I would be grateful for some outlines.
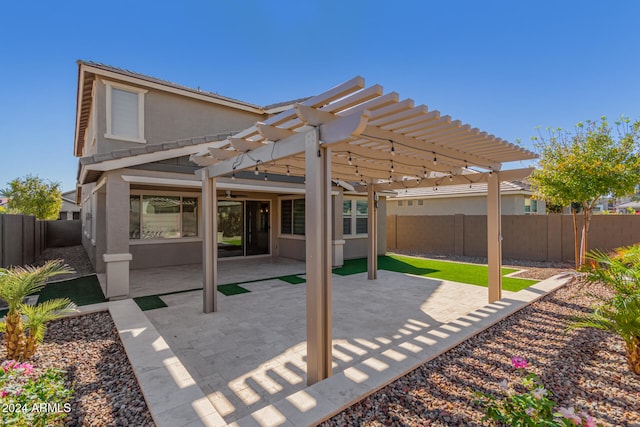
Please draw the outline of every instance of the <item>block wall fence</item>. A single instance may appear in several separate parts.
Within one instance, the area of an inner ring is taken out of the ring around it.
[[[445,216],[407,216],[391,215],[387,216],[387,249],[391,251],[396,250],[435,254],[480,257],[487,257],[487,215],[466,215],[458,214]],[[571,215],[552,214],[548,215],[502,215],[503,259],[561,262],[574,262],[574,253],[573,220]],[[640,242],[640,215],[595,215],[591,219],[589,237],[589,249],[598,249],[606,251]],[[578,217],[578,227],[582,227],[582,218]]]

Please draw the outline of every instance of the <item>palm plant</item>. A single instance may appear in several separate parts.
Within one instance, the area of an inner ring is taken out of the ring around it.
[[[599,251],[590,252],[588,259],[592,261],[591,266],[586,271],[586,277],[588,281],[601,283],[612,291],[614,295],[605,297],[592,294],[599,302],[592,313],[577,318],[570,328],[595,328],[610,331],[620,336],[625,341],[627,361],[632,372],[640,375],[640,262],[639,251],[635,249],[624,248],[611,256]]]
[[[60,260],[53,260],[40,267],[27,266],[8,269],[0,269],[0,296],[8,305],[8,312],[4,320],[4,327],[7,355],[7,359],[22,360],[27,342],[25,335],[25,330],[22,318],[23,301],[27,296],[38,292],[44,288],[47,279],[52,276],[74,272]]]
[[[75,311],[76,305],[67,298],[59,298],[46,301],[37,305],[21,304],[21,310],[26,319],[25,328],[28,332],[23,353],[23,359],[30,359],[34,354],[39,344],[43,341],[46,330],[46,323],[50,321],[58,319],[69,313]]]

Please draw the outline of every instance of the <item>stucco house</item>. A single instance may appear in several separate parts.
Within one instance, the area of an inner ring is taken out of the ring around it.
[[[387,214],[408,216],[465,214],[466,215],[487,215],[487,183],[470,183],[468,184],[443,186],[428,188],[409,188],[405,190],[397,190],[393,196],[387,200]],[[534,199],[532,191],[529,184],[519,181],[504,181],[500,183],[501,199],[501,215],[546,214],[546,206],[544,201]]]
[[[76,190],[70,190],[72,191],[62,192],[62,203],[58,218],[60,220],[80,220],[81,208],[76,203]]]
[[[79,158],[76,199],[82,209],[83,244],[97,272],[105,273],[106,279],[102,286],[107,298],[122,298],[129,295],[129,270],[162,266],[201,263],[203,259],[202,200],[202,182],[194,173],[204,165],[191,161],[191,155],[211,149],[212,144],[291,107],[295,101],[260,106],[99,63],[78,61],[78,80],[74,155]],[[256,166],[256,170],[230,174],[216,180],[218,257],[286,257],[305,260],[305,219],[304,178],[266,172]],[[340,184],[332,187],[333,215],[333,265],[341,265],[344,259],[367,256],[367,194],[358,193],[346,183]],[[378,222],[379,253],[385,253],[385,223]],[[385,217],[385,202],[383,196],[379,203],[381,218]]]

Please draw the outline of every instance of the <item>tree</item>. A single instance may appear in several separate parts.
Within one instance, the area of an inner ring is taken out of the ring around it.
[[[9,188],[3,189],[0,193],[9,199],[8,204],[9,211],[20,213],[27,215],[34,215],[36,218],[44,220],[53,220],[58,218],[60,209],[62,205],[62,196],[59,182],[46,181],[36,176],[27,175],[24,179],[19,178],[15,179],[9,183]]]
[[[577,214],[576,206],[582,207],[583,221],[579,246],[577,229],[575,233],[576,245],[579,249],[577,256],[577,266],[584,265],[587,248],[587,240],[591,217],[597,200],[607,195],[616,198],[633,193],[640,180],[640,120],[633,123],[627,118],[623,118],[615,123],[616,127],[615,132],[609,125],[605,116],[599,121],[589,121],[577,124],[575,134],[558,129],[549,131],[549,137],[533,137],[540,154],[539,166],[532,175],[531,180],[537,198],[544,199],[547,203],[567,206],[574,203],[572,211]]]

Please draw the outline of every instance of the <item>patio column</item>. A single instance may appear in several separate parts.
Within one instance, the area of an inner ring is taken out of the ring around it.
[[[217,209],[216,186],[216,179],[209,177],[208,169],[204,169],[202,179],[203,227],[203,309],[203,313],[209,313],[217,311]]]
[[[111,173],[106,176],[106,181],[104,185],[106,194],[105,203],[105,252],[102,256],[105,267],[106,281],[105,296],[110,300],[127,298],[130,294],[129,273],[129,264],[132,259],[132,255],[129,251],[129,201],[130,188],[129,183],[124,181],[118,173]]]
[[[305,134],[305,159],[306,175],[305,198],[306,269],[307,337],[307,384],[311,385],[331,376],[332,359],[331,258],[332,253],[331,222],[331,149],[321,145],[318,138],[318,130]]]
[[[378,239],[377,232],[378,228],[377,221],[378,223],[377,195],[374,188],[373,181],[368,187],[368,240],[367,238],[368,246],[368,255],[367,259],[368,273],[368,279],[373,280],[377,279],[377,275],[378,265],[377,261],[378,245]]]
[[[492,172],[488,178],[487,212],[488,252],[488,302],[492,303],[502,298],[502,276],[501,272],[502,254],[501,215],[500,181],[498,172]]]

